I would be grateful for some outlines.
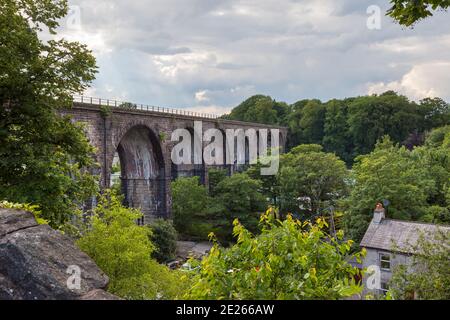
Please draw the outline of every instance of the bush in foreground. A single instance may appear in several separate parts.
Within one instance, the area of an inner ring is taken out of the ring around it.
[[[126,299],[173,299],[183,290],[177,273],[158,263],[150,257],[155,248],[149,239],[151,233],[148,227],[136,225],[136,220],[141,217],[141,213],[136,210],[123,207],[119,199],[113,193],[108,193],[100,198],[99,203],[92,216],[88,219],[86,231],[77,241],[77,245],[94,260],[99,267],[109,276],[110,282],[108,290],[112,293]]]
[[[276,220],[276,211],[269,209],[261,218],[262,233],[255,237],[236,220],[234,224],[234,235],[237,239],[237,243],[228,249],[222,248],[215,244],[208,256],[203,259],[193,278],[193,285],[185,297],[191,299],[338,299],[348,297],[360,293],[362,287],[354,280],[360,271],[347,262],[352,258],[360,259],[362,252],[350,255],[352,240],[343,241],[343,233],[339,232],[336,238],[331,237],[325,232],[327,225],[324,219],[319,218],[315,223],[297,221],[289,215],[285,221]]]

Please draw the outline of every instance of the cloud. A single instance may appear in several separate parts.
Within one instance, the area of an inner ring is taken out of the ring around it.
[[[98,61],[99,73],[91,91],[98,96],[176,108],[210,108],[205,110],[228,110],[252,94],[261,93],[286,102],[292,102],[305,98],[319,98],[323,100],[370,93],[394,87],[414,99],[429,92],[448,97],[449,90],[445,86],[445,65],[450,62],[450,20],[447,12],[439,13],[417,25],[414,29],[405,29],[394,23],[387,17],[381,16],[381,30],[369,30],[366,26],[368,5],[378,5],[384,13],[390,4],[385,0],[233,0],[227,1],[179,0],[145,0],[139,1],[117,0],[68,0],[79,9],[79,19],[72,17],[62,21],[60,31],[63,36],[86,43],[93,49]],[[73,21],[80,21],[80,27],[73,27]]]
[[[414,100],[419,100],[428,97],[440,97],[450,102],[450,62],[435,62],[415,66],[398,81],[393,81],[385,83],[381,82],[368,85],[368,94],[381,93],[389,90],[393,90],[401,93],[409,97]]]
[[[257,93],[254,86],[235,86],[237,87],[219,89],[213,90],[203,90],[196,92],[195,97],[197,102],[201,103],[207,102],[214,101],[225,104],[227,102],[231,102],[233,106],[237,105],[245,99]],[[231,107],[226,107],[225,109],[229,110]]]
[[[200,102],[207,101],[210,99],[207,96],[207,91],[205,90],[201,90],[203,91],[199,91],[195,93],[195,97],[196,101]]]

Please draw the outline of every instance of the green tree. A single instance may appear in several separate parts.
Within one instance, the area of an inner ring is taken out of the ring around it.
[[[292,149],[289,153],[282,156],[281,161],[281,167],[277,177],[279,187],[280,201],[280,205],[283,213],[293,213],[301,216],[305,218],[309,218],[313,215],[321,215],[326,206],[333,204],[339,198],[345,196],[347,191],[346,180],[348,173],[344,162],[332,153],[324,153],[320,145],[301,145]]]
[[[154,245],[155,249],[152,253],[152,257],[161,263],[164,263],[174,259],[176,257],[177,239],[177,233],[171,221],[162,219],[157,219],[151,222],[149,226],[151,230],[150,237],[150,242]]]
[[[417,243],[409,246],[408,250],[415,253],[411,257],[411,265],[407,266],[401,265],[394,269],[393,275],[389,285],[391,295],[396,299],[401,299],[438,300],[450,300],[450,232],[441,230],[431,236],[421,234]]]
[[[400,24],[406,26],[411,26],[420,20],[429,17],[433,15],[433,11],[440,10],[438,9],[445,10],[450,6],[450,0],[417,0],[413,1],[409,0],[390,0],[392,7],[388,10],[387,14],[395,20]]]
[[[217,194],[216,189],[217,185],[227,177],[227,170],[225,169],[209,169],[208,171],[209,191],[209,195],[212,196],[216,196]]]
[[[172,208],[174,219],[174,226],[182,239],[193,240],[207,240],[209,232],[215,232],[221,240],[227,237],[229,227],[224,216],[225,210],[220,201],[217,201],[209,196],[206,187],[199,183],[199,177],[182,177],[172,182]]]
[[[343,234],[339,233],[337,238],[332,238],[325,233],[326,224],[324,220],[318,219],[316,224],[298,221],[289,216],[283,221],[275,220],[273,210],[268,210],[261,218],[261,235],[253,236],[245,227],[236,220],[234,224],[234,234],[237,240],[236,244],[229,248],[223,248],[215,244],[208,256],[203,259],[193,279],[193,284],[186,297],[190,299],[249,299],[253,300],[264,299],[338,299],[351,296],[360,292],[362,288],[354,281],[354,276],[359,275],[359,270],[351,266],[348,261],[351,257],[349,253],[352,241],[342,241]],[[359,260],[362,253],[357,253],[353,256]]]
[[[176,229],[180,234],[185,235],[191,233],[192,229],[198,221],[198,219],[203,220],[206,214],[209,200],[206,188],[199,183],[199,177],[193,176],[195,177],[187,177],[179,178],[172,182],[171,186],[172,190],[172,209],[174,220],[174,225]],[[204,236],[206,237],[207,233]]]
[[[251,222],[253,225],[254,219],[258,216],[255,214],[263,212],[267,204],[265,197],[260,193],[261,185],[260,181],[252,179],[245,173],[237,173],[225,179],[217,185],[217,196],[215,200],[220,202],[225,209],[224,215],[230,228],[234,219],[238,218],[245,223]]]
[[[390,204],[387,211],[387,216],[391,218],[413,220],[418,220],[424,213],[423,209],[426,205],[427,198],[433,189],[434,182],[426,170],[416,158],[414,154],[405,148],[394,145],[390,138],[386,137],[377,144],[375,150],[370,154],[357,157],[355,165],[353,166],[354,182],[350,196],[347,200],[347,211],[344,218],[345,227],[349,236],[356,241],[361,239],[372,216],[372,211],[376,203],[389,200]]]
[[[310,100],[301,100],[296,102],[290,106],[290,111],[286,117],[286,121],[285,125],[287,125],[289,129],[287,142],[289,149],[298,145],[305,142],[303,135],[302,129],[300,127],[300,122],[302,118],[302,111],[304,107]]]
[[[444,147],[446,148],[450,147],[450,125],[447,125],[433,130],[428,133],[425,142],[425,146],[429,148],[435,148]]]
[[[273,108],[273,101],[270,99],[258,99],[256,103],[249,108],[246,114],[246,121],[251,121],[255,122],[272,124],[277,122],[277,112]]]
[[[99,199],[99,203],[94,212],[89,218],[82,233],[82,237],[76,242],[80,249],[89,255],[103,271],[107,274],[110,279],[108,290],[112,293],[126,299],[166,299],[175,298],[177,294],[181,293],[183,286],[179,276],[176,272],[172,272],[166,267],[149,258],[154,249],[154,245],[149,241],[150,229],[145,226],[138,226],[135,221],[143,215],[137,210],[123,207],[120,200],[114,194],[108,193]]]
[[[259,181],[250,178],[247,174],[241,173],[237,173],[230,177],[225,177],[222,181],[218,183],[214,189],[214,197],[209,197],[205,187],[199,184],[198,177],[186,178],[180,178],[172,182],[172,205],[174,217],[174,224],[176,229],[182,237],[192,240],[206,240],[209,233],[214,232],[221,241],[227,242],[232,240],[232,221],[238,217],[249,227],[255,229],[260,212],[264,211],[267,202],[263,195],[259,192],[261,186]]]
[[[351,135],[349,131],[349,125],[347,121],[348,117],[348,105],[351,101],[350,99],[342,100],[333,99],[325,104],[326,110],[324,126],[324,134],[322,142],[325,151],[334,153],[348,164],[350,165],[353,160],[353,151],[354,147]]]
[[[224,118],[232,120],[238,120],[252,122],[271,124],[278,124],[282,123],[289,109],[286,103],[282,102],[277,102],[268,96],[256,95],[249,98],[233,109],[230,114],[226,115]]]
[[[229,119],[260,122],[279,125],[288,127],[287,145],[288,149],[307,143],[322,144],[326,152],[334,152],[350,166],[356,156],[368,153],[372,151],[377,141],[384,135],[389,135],[394,142],[401,143],[411,149],[415,146],[423,144],[425,132],[437,127],[449,124],[450,120],[449,104],[440,98],[428,98],[421,100],[419,104],[411,101],[393,91],[388,91],[380,95],[364,96],[347,98],[342,100],[334,99],[324,103],[317,99],[307,100],[309,99],[300,100],[290,105],[281,102],[277,102],[266,96],[258,95],[251,97],[232,110],[230,114],[224,117]]]
[[[447,126],[433,130],[429,133],[425,142],[424,146],[416,148],[413,152],[413,154],[419,163],[419,165],[423,167],[426,172],[427,177],[431,178],[433,182],[433,186],[428,195],[426,204],[431,207],[424,208],[425,212],[421,220],[434,223],[450,223],[450,203],[447,194],[450,187],[450,126]]]
[[[424,131],[443,126],[450,125],[450,104],[446,102],[440,98],[425,98],[420,101],[420,106],[419,110],[424,120],[424,123],[421,129]]]
[[[387,134],[395,142],[401,143],[419,126],[422,119],[418,111],[418,106],[414,103],[410,103],[406,97],[397,95],[395,92],[389,91],[381,95],[359,97],[353,100],[348,107],[348,120],[349,131],[354,147],[353,155],[355,156],[368,153],[372,151],[377,141]]]
[[[85,137],[81,126],[71,123],[70,119],[60,116],[57,111],[61,108],[70,106],[73,94],[84,91],[93,78],[96,71],[95,60],[91,53],[84,45],[64,40],[50,40],[45,42],[39,39],[38,34],[45,29],[55,36],[58,20],[66,15],[68,8],[66,0],[50,1],[38,0],[34,1],[2,0],[0,4],[0,103],[0,198],[16,202],[39,205],[45,219],[49,221],[51,226],[57,227],[64,223],[81,204],[97,190],[94,178],[84,168],[91,167],[93,150]]]
[[[302,116],[299,122],[299,125],[302,132],[303,143],[310,144],[321,144],[324,135],[325,107],[319,100],[311,100],[302,108]]]
[[[277,175],[261,175],[261,168],[266,167],[260,162],[269,163],[271,156],[266,156],[264,160],[260,158],[257,163],[249,167],[245,172],[250,178],[256,180],[260,182],[260,187],[259,191],[269,200],[271,205],[277,206],[278,204],[279,191],[277,179]]]

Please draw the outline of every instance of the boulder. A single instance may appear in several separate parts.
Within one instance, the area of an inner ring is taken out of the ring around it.
[[[0,238],[1,238],[9,233],[17,231],[23,229],[36,226],[38,225],[33,215],[27,211],[10,209],[0,209]]]
[[[120,299],[116,296],[103,290],[99,289],[94,289],[96,290],[92,290],[86,294],[80,297],[81,300],[118,300]]]
[[[116,297],[104,291],[108,284],[109,279],[88,256],[77,248],[72,239],[46,225],[38,225],[30,212],[20,210],[0,208],[0,299],[40,300],[45,299],[97,299],[101,300],[108,299],[115,299]]]
[[[204,242],[182,241],[177,241],[177,249],[176,253],[178,258],[182,260],[185,260],[189,258],[189,257],[193,257],[199,259],[208,254],[212,247],[213,246],[211,242]]]

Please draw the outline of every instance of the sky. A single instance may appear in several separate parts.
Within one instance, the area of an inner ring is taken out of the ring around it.
[[[58,36],[84,43],[94,52],[99,69],[96,79],[84,94],[89,96],[219,114],[225,113],[253,94],[268,95],[277,100],[291,103],[303,99],[316,98],[326,101],[330,99],[378,93],[393,89],[415,101],[430,96],[438,96],[450,102],[450,12],[438,12],[432,17],[417,23],[413,29],[402,27],[384,15],[389,6],[389,0],[232,0],[225,1],[206,0],[68,0],[71,7],[68,16],[61,21]]]

